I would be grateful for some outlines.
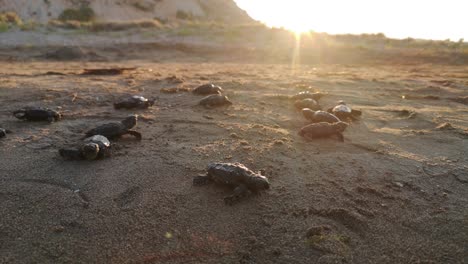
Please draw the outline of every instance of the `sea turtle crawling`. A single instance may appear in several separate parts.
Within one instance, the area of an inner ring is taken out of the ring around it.
[[[334,115],[331,113],[324,111],[314,111],[308,108],[304,108],[303,110],[302,108],[302,113],[305,118],[313,123],[325,122],[329,123],[333,123],[340,122],[339,118]]]
[[[75,160],[82,160],[80,159],[92,160],[99,159],[110,156],[111,152],[110,153],[111,144],[109,140],[105,137],[101,135],[96,135],[85,139],[82,145],[77,149],[60,149],[59,154],[66,159]]]
[[[195,88],[192,92],[193,94],[202,95],[216,94],[220,94],[224,91],[223,90],[220,86],[217,86],[213,84],[205,84]]]
[[[311,98],[305,98],[307,99],[303,99],[295,101],[294,105],[296,108],[296,109],[300,110],[304,108],[308,108],[316,111],[322,109],[320,105],[319,105],[317,101]]]
[[[52,122],[60,120],[62,118],[61,114],[57,111],[52,110],[47,108],[37,107],[25,107],[27,108],[20,109],[13,112],[13,115],[17,118],[22,120],[35,121],[47,121],[51,123]]]
[[[301,129],[298,134],[303,137],[309,140],[320,138],[329,137],[334,135],[338,136],[338,139],[342,142],[344,142],[343,131],[347,128],[348,124],[340,121],[332,124],[325,122],[316,123],[310,124],[302,128]]]
[[[212,182],[229,186],[234,187],[233,194],[225,197],[224,202],[229,205],[233,204],[237,201],[251,192],[256,193],[259,191],[269,189],[270,185],[268,179],[264,176],[258,173],[252,171],[240,163],[213,163],[208,165],[207,170],[207,174],[204,176],[197,176],[193,178],[193,184],[197,186],[208,184]]]
[[[150,100],[142,96],[137,95],[133,95],[133,96],[128,97],[116,103],[114,103],[114,108],[117,109],[125,108],[126,109],[132,109],[136,108],[141,109],[146,109],[153,105],[155,101],[154,99]]]
[[[139,140],[141,140],[142,136],[138,131],[131,130],[137,123],[138,115],[130,115],[120,122],[113,122],[104,124],[97,127],[86,132],[86,137],[90,137],[96,135],[101,135],[111,139],[119,137],[123,135],[128,134],[135,136]]]
[[[353,120],[353,121],[357,120],[357,117],[362,115],[362,112],[358,110],[354,110],[349,107],[343,100],[338,101],[338,105],[334,107],[327,110],[328,112],[333,114],[339,118],[341,120]]]
[[[2,138],[6,136],[6,134],[11,133],[11,131],[6,129],[0,128],[0,138]]]
[[[214,95],[210,95],[202,99],[199,103],[199,104],[208,108],[214,107],[228,105],[226,106],[232,105],[232,103],[227,96],[224,96],[220,94],[212,94]]]
[[[317,101],[318,101],[326,94],[319,92],[312,93],[308,91],[303,91],[291,97],[291,99],[297,101],[297,100],[301,100],[309,98],[314,100]]]

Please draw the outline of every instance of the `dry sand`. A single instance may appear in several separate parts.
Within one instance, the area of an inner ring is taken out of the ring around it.
[[[191,56],[163,51],[151,56],[151,60],[108,62],[53,62],[47,61],[3,62],[0,71],[0,126],[15,132],[0,141],[0,263],[468,263],[468,107],[462,100],[468,90],[468,66],[398,66],[318,65],[293,68],[280,64],[207,63],[209,56]],[[296,132],[307,123],[287,97],[305,89],[330,93],[320,101],[326,109],[341,99],[363,112],[362,120],[353,124],[346,130],[344,144],[330,138],[306,143]],[[144,134],[141,143],[129,138],[118,140],[113,158],[93,162],[69,162],[58,157],[58,148],[77,143],[86,130],[109,120],[120,120],[132,112],[141,115],[137,129]],[[217,186],[192,187],[192,177],[204,172],[208,162],[241,162],[253,170],[264,170],[273,187],[261,195],[250,197],[233,206],[226,206],[221,199],[231,191]],[[208,110],[195,105],[201,98],[183,90],[207,82],[220,84],[234,103],[233,107]],[[10,114],[14,110],[31,104],[61,109],[64,120],[52,124],[21,122]],[[147,111],[115,111],[111,104],[124,94],[137,94],[157,98],[155,106]],[[83,76],[74,74],[85,68],[114,66],[139,68],[119,76]],[[166,88],[181,88],[178,93],[163,93]],[[49,71],[69,73],[65,75],[44,75]]]

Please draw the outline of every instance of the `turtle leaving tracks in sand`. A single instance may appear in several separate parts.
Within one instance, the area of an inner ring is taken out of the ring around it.
[[[57,111],[52,110],[47,108],[37,107],[28,107],[18,110],[14,111],[13,114],[16,118],[23,120],[34,121],[47,121],[51,123],[59,120],[62,118],[61,114]]]
[[[308,108],[313,110],[315,111],[323,109],[321,107],[316,100],[309,98],[305,98],[307,99],[303,99],[295,101],[294,105],[296,108],[296,109],[300,110],[304,108]]]
[[[362,112],[358,110],[354,110],[350,107],[342,100],[338,101],[338,105],[334,107],[327,110],[328,112],[333,114],[343,121],[351,120],[354,121],[358,120],[358,117],[362,115]]]
[[[333,123],[340,122],[340,119],[331,113],[324,111],[314,111],[308,108],[304,108],[303,110],[302,108],[302,113],[305,118],[313,123],[325,122],[329,123]]]
[[[291,96],[291,99],[297,101],[297,100],[301,100],[309,98],[315,100],[315,101],[319,101],[325,94],[318,92],[312,93],[308,91],[303,91],[293,96]]]
[[[213,94],[215,95],[210,95],[202,99],[199,103],[199,105],[201,105],[207,108],[222,106],[227,106],[232,105],[232,103],[227,96],[225,96],[218,94]]]
[[[63,158],[71,160],[82,160],[80,159],[92,160],[99,159],[110,156],[110,152],[111,144],[109,140],[105,137],[101,135],[96,135],[85,139],[82,145],[77,149],[60,149],[59,153]]]
[[[200,95],[221,94],[222,94],[223,90],[220,86],[217,86],[213,84],[205,84],[195,88],[192,92],[193,94]]]
[[[153,105],[155,101],[154,98],[150,100],[142,96],[136,95],[132,96],[124,99],[116,103],[114,103],[114,107],[115,109],[119,109],[123,108],[126,109],[132,109],[136,108],[139,109],[146,109]]]
[[[86,137],[90,137],[96,135],[101,135],[111,139],[119,137],[123,135],[128,134],[135,136],[140,141],[142,137],[141,133],[131,129],[137,125],[138,115],[131,115],[126,118],[120,122],[113,122],[104,124],[97,127],[86,132]]]
[[[255,193],[259,191],[269,189],[270,185],[268,179],[264,176],[252,171],[240,163],[213,163],[208,165],[206,176],[197,176],[193,178],[193,184],[197,186],[208,184],[212,182],[233,187],[234,187],[233,194],[225,197],[224,202],[230,206],[240,199],[248,195],[249,191]]]
[[[11,131],[6,129],[0,128],[0,138],[7,137],[5,136],[9,133],[11,133]]]
[[[338,136],[338,139],[342,142],[344,142],[344,136],[342,134],[349,124],[340,121],[332,124],[324,122],[310,124],[302,128],[301,129],[298,134],[306,139],[311,140],[318,138],[330,137],[334,135]]]

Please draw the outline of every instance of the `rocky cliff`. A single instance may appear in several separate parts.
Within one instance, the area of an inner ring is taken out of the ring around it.
[[[0,0],[0,12],[7,12],[11,11],[16,13],[25,21],[35,21],[44,23],[50,20],[56,19],[67,9],[77,9],[84,6],[92,9],[95,15],[94,19],[98,21],[130,21],[157,18],[163,20],[170,20],[182,15],[192,17],[199,19],[216,20],[220,20],[229,23],[239,23],[250,22],[251,20],[247,13],[239,8],[233,0],[91,0]]]

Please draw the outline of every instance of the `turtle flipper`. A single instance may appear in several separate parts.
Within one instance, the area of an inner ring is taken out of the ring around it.
[[[141,140],[142,138],[142,137],[141,133],[138,132],[133,130],[129,130],[124,134],[128,134],[133,136],[136,137],[137,140]]]
[[[82,156],[80,151],[76,149],[60,149],[59,152],[60,156],[61,156],[66,159],[71,160],[79,160],[83,159],[83,156]]]
[[[48,115],[47,120],[49,123],[54,123],[52,122],[56,121],[55,117],[53,116],[49,116]]]
[[[344,142],[344,137],[342,133],[336,133],[337,136],[339,141],[342,142]]]
[[[244,185],[240,185],[234,189],[233,194],[229,195],[231,196],[226,196],[224,199],[225,204],[230,205],[232,205],[239,201],[241,199],[249,194],[249,192],[248,188]]]
[[[212,182],[210,178],[211,177],[205,176],[197,176],[193,177],[193,185],[196,186],[208,185],[209,184]]]
[[[355,117],[357,116],[361,116],[362,115],[362,111],[358,110],[354,110],[354,108],[351,112],[351,115]]]

